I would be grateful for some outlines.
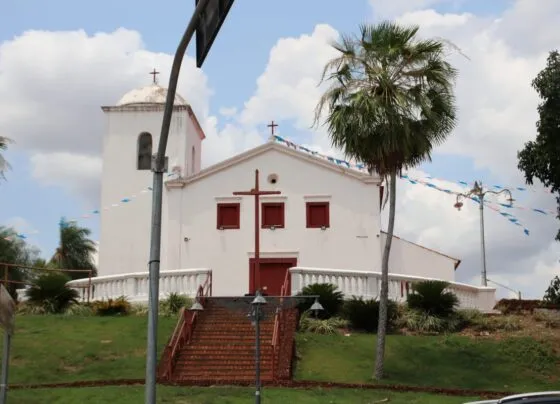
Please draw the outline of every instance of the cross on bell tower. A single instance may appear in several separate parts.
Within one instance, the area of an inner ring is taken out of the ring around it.
[[[161,73],[160,72],[156,71],[155,67],[152,72],[148,73],[153,76],[153,84],[158,84],[157,81],[157,75]]]

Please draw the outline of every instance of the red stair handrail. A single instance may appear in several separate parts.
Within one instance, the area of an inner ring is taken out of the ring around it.
[[[182,347],[190,342],[194,328],[195,323],[198,315],[198,311],[189,311],[182,307],[179,316],[178,322],[168,344],[166,350],[170,351],[169,358],[163,376],[165,378],[170,378],[178,353]],[[212,295],[212,273],[210,270],[204,283],[198,287],[195,299],[202,305],[204,306],[208,297]]]
[[[283,321],[283,315],[284,311],[282,308],[283,301],[283,297],[288,295],[289,280],[290,275],[289,268],[286,272],[285,278],[281,289],[279,306],[278,307],[275,314],[273,333],[271,344],[273,349],[272,367],[272,371],[273,379],[275,379],[276,371],[276,357],[278,352],[280,329],[280,325]]]

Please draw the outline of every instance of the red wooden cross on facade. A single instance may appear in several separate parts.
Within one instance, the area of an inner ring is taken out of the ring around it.
[[[275,128],[279,126],[279,125],[274,122],[274,121],[270,121],[272,122],[266,126],[270,128],[271,128],[271,135],[274,135],[275,133]]]
[[[259,223],[260,217],[260,195],[277,195],[282,193],[279,191],[264,191],[259,188],[259,170],[255,169],[255,187],[249,191],[243,191],[233,192],[233,195],[242,196],[254,196],[255,210],[255,221],[254,226],[255,236],[254,243],[255,241],[254,252],[254,267],[253,274],[249,275],[253,277],[253,290],[249,291],[253,296],[260,288],[260,227]]]
[[[160,72],[156,71],[155,67],[152,72],[148,73],[153,76],[153,84],[157,84],[157,78],[156,76],[161,73]]]

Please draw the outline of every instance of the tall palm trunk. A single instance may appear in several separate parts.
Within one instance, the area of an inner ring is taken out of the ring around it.
[[[396,202],[396,172],[392,172],[390,176],[389,203],[389,217],[387,233],[382,259],[382,267],[381,286],[379,308],[379,317],[377,337],[376,362],[375,364],[374,379],[379,380],[383,378],[384,368],[385,343],[388,317],[388,284],[389,262],[390,252],[394,229]]]

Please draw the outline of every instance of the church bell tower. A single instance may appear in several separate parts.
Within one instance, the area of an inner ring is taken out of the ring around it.
[[[128,92],[113,106],[102,106],[106,121],[106,128],[103,140],[103,162],[101,192],[101,230],[99,252],[99,276],[147,271],[151,215],[152,157],[157,151],[167,93],[167,89],[160,86],[157,81],[158,73],[155,69],[150,73],[153,77],[151,84]],[[195,115],[190,106],[184,98],[176,93],[169,135],[166,156],[168,171],[168,178],[187,177],[197,173],[201,166],[201,148],[204,134]]]

